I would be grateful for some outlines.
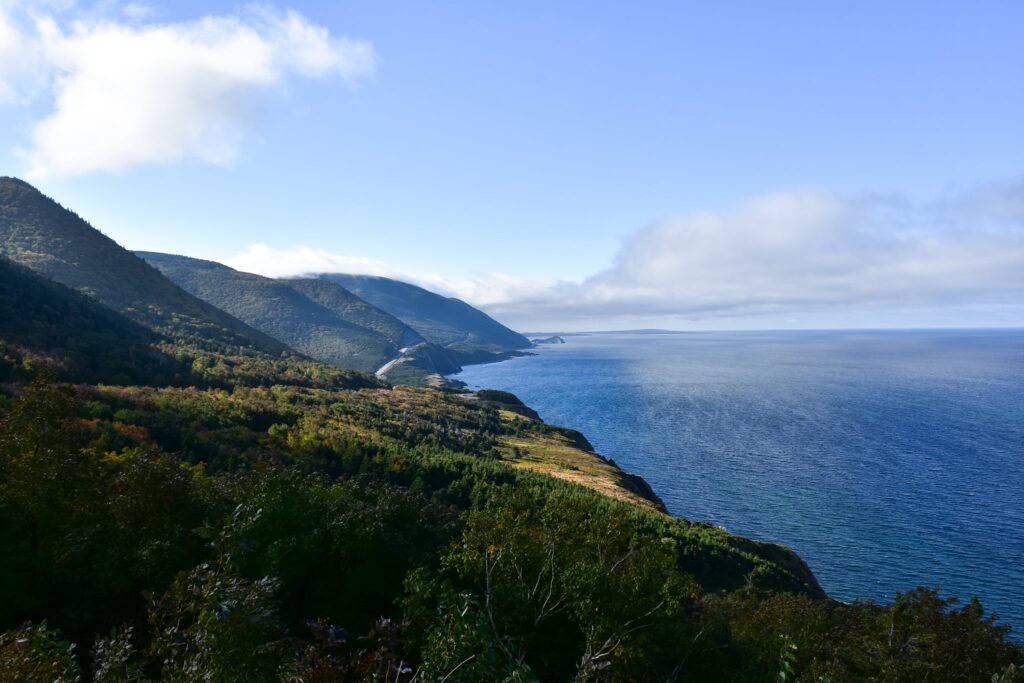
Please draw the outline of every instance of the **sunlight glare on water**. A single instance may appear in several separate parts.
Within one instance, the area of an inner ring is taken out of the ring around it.
[[[567,344],[540,347],[536,356],[467,368],[456,377],[472,387],[511,390],[549,422],[580,429],[601,453],[645,477],[675,515],[716,523],[737,534],[783,543],[795,549],[810,565],[826,590],[835,598],[891,600],[894,594],[922,584],[965,599],[975,595],[1019,632],[1024,626],[1024,330],[972,331],[703,333],[566,335]]]

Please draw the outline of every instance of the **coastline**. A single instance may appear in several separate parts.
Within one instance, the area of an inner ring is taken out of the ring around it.
[[[572,346],[542,351],[531,364],[478,370],[453,377],[476,387],[498,387],[516,393],[553,423],[569,425],[592,437],[601,450],[642,474],[680,519],[707,521],[728,532],[797,548],[836,599],[891,604],[894,596],[916,586],[942,586],[942,595],[964,598],[977,594],[986,608],[1020,633],[1020,568],[1012,559],[1018,545],[964,532],[968,525],[999,531],[998,539],[1020,538],[1013,516],[994,516],[991,508],[1012,492],[1021,472],[1012,469],[1014,450],[1005,445],[1020,442],[1019,403],[1004,400],[1022,391],[1019,357],[1021,329],[1007,330],[794,331],[719,333],[653,337],[596,335],[565,337]],[[926,507],[915,512],[922,491],[949,503],[942,512]],[[988,420],[969,425],[954,418],[975,407]],[[898,516],[878,516],[882,505],[901,512]],[[957,472],[968,478],[961,487],[948,482]],[[894,404],[891,391],[916,400]],[[982,488],[1004,492],[1002,496],[985,495]],[[881,528],[888,534],[881,540],[871,531]],[[911,492],[899,483],[914,482]]]
[[[639,507],[693,527],[702,528],[725,534],[747,552],[769,557],[800,580],[811,593],[822,599],[833,600],[824,590],[807,562],[794,550],[785,544],[738,535],[719,525],[672,514],[650,483],[641,475],[627,471],[612,459],[599,454],[583,433],[571,428],[548,424],[536,411],[511,392],[484,388],[468,391],[466,383],[446,376],[445,380],[461,385],[452,393],[463,400],[489,404],[498,410],[504,419],[533,420],[545,425],[562,439],[545,445],[539,454],[512,440],[507,443],[516,455],[511,459],[514,466],[535,471],[591,489],[609,497],[635,504]],[[534,353],[519,353],[489,363],[503,362],[518,357],[538,355]],[[525,451],[525,457],[518,454]]]
[[[459,390],[466,388],[466,383],[451,377],[462,372],[467,367],[477,365],[484,365],[500,363],[511,359],[536,355],[533,351],[521,350],[513,350],[511,351],[497,352],[481,351],[470,354],[456,352],[455,356],[459,366],[457,371],[443,374],[439,373],[430,373],[425,377],[427,386],[444,389]],[[390,365],[399,363],[402,359],[395,359]]]

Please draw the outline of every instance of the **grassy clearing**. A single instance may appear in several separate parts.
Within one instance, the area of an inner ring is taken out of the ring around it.
[[[541,434],[527,432],[521,435],[503,437],[498,441],[503,460],[509,461],[517,467],[534,471],[589,488],[612,498],[636,504],[656,511],[659,507],[652,501],[628,489],[624,484],[624,474],[620,468],[607,462],[597,454],[580,449],[572,443],[571,439],[561,433]],[[503,409],[500,413],[503,422],[511,424],[518,422],[538,422]]]

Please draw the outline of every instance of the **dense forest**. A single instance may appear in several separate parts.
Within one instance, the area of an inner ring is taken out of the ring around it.
[[[168,387],[62,384],[40,369],[32,382],[5,385],[0,436],[0,604],[0,680],[194,681],[809,680],[1010,680],[1023,652],[975,601],[959,606],[923,588],[896,597],[893,606],[836,603],[824,596],[799,559],[781,547],[756,543],[666,515],[639,493],[619,499],[517,465],[553,438],[575,436],[503,407],[501,394],[478,400],[432,389],[338,388],[329,378],[300,385],[269,374],[258,387],[245,372],[236,383],[231,371],[247,364],[224,357],[216,386]]]
[[[416,682],[499,681],[1014,681],[1024,649],[975,599],[960,603],[926,587],[909,590],[887,604],[834,602],[821,590],[809,568],[790,550],[670,516],[648,485],[595,453],[583,434],[546,424],[510,393],[393,386],[373,376],[312,360],[181,290],[137,257],[68,219],[19,184],[0,182],[0,248],[20,264],[0,262],[0,681]],[[331,291],[305,290],[326,306]]]
[[[319,277],[341,285],[362,299],[408,324],[427,340],[458,354],[504,353],[510,350],[530,348],[531,344],[527,338],[497,322],[479,310],[458,299],[444,297],[412,284],[382,277],[329,273]]]
[[[77,215],[41,193],[29,184],[14,178],[0,176],[0,254],[55,281],[87,294],[129,318],[195,346],[222,350],[245,346],[271,353],[287,352],[287,346],[255,330],[217,308],[189,294],[173,284],[153,268],[98,231]]]
[[[336,284],[319,280],[277,280],[238,271],[214,262],[150,252],[137,252],[138,256],[159,270],[173,282],[195,296],[218,307],[258,330],[286,343],[289,347],[326,363],[368,372],[373,372],[397,356],[399,348],[423,341],[417,333],[396,319],[370,306]]]
[[[0,337],[0,382],[31,377],[34,364],[42,362],[64,379],[75,378],[85,381],[144,382],[171,383],[187,372],[180,362],[152,347],[159,337],[152,331],[120,315],[85,295],[62,286],[0,256],[0,317],[3,333]]]

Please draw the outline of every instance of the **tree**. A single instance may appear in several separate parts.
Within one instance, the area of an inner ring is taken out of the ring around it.
[[[58,632],[49,628],[44,620],[37,625],[27,623],[16,629],[0,634],[0,681],[14,681],[26,683],[76,683],[80,681],[81,673],[74,657],[75,646],[61,639]]]

